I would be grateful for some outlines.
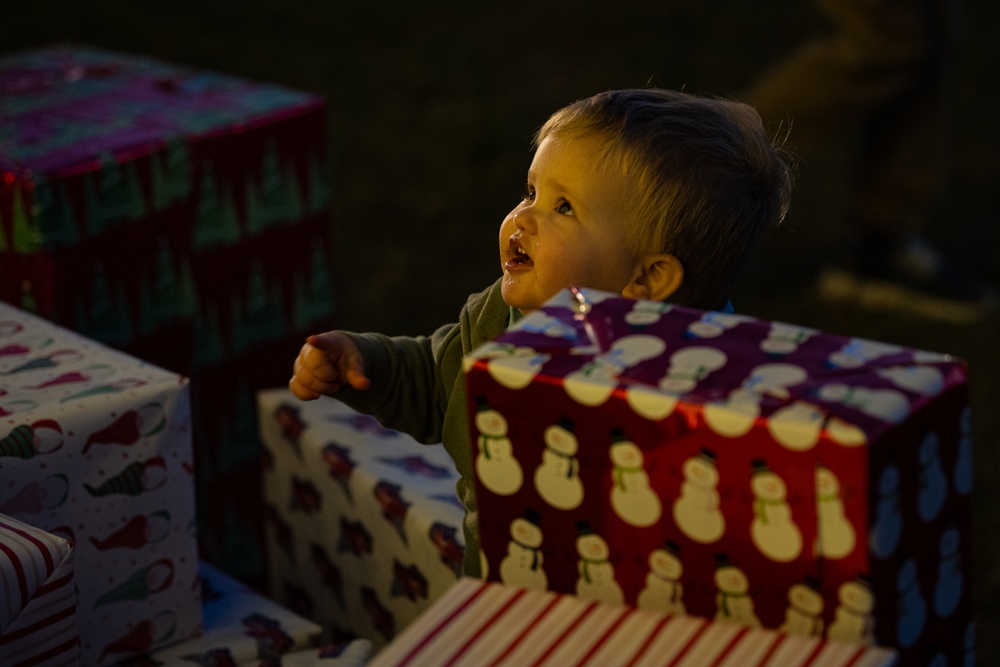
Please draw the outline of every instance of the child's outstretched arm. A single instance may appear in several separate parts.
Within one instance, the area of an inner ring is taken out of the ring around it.
[[[348,386],[361,390],[367,389],[371,383],[365,372],[363,356],[355,343],[347,336],[338,332],[328,332],[321,334],[309,336],[300,351],[294,363],[293,374],[288,387],[300,400],[312,400],[324,395],[334,394]]]

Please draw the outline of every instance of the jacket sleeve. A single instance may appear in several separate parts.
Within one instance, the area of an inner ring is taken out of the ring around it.
[[[364,361],[366,373],[371,381],[370,388],[361,391],[346,387],[334,397],[359,411],[374,415],[383,426],[408,433],[421,443],[441,443],[444,407],[447,403],[447,396],[442,382],[439,365],[435,362],[435,346],[448,345],[448,340],[457,334],[457,325],[446,325],[429,337],[391,337],[380,334],[343,332],[351,337],[360,348]]]
[[[370,387],[362,392],[347,387],[334,396],[355,409],[375,416],[384,426],[405,432],[424,444],[442,442],[445,435],[445,416],[455,390],[464,388],[461,365],[463,355],[478,345],[503,331],[509,318],[509,310],[503,302],[498,282],[485,291],[470,296],[460,314],[458,323],[442,326],[430,336],[406,337],[392,337],[381,334],[343,332],[357,343],[364,359],[366,373],[371,381]]]

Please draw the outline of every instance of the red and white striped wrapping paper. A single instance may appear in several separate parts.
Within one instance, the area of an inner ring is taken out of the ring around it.
[[[0,514],[0,662],[7,667],[78,665],[79,651],[79,636],[76,619],[76,599],[74,588],[73,545],[65,539]]]
[[[368,667],[466,666],[507,665],[520,667],[549,665],[553,667],[591,666],[762,667],[883,667],[897,664],[895,650],[785,634],[774,630],[754,629],[731,623],[714,622],[701,617],[664,614],[629,606],[611,605],[557,593],[536,591],[463,578],[371,661]]]

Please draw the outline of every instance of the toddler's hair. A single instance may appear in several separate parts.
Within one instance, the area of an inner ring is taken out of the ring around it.
[[[554,113],[535,135],[535,147],[547,139],[558,141],[594,136],[602,140],[597,166],[624,175],[628,242],[639,252],[667,252],[677,257],[685,269],[683,285],[670,299],[673,303],[706,309],[723,308],[764,231],[782,220],[788,208],[793,176],[791,155],[784,149],[784,137],[770,138],[757,111],[745,103],[652,88],[607,91],[575,102]]]

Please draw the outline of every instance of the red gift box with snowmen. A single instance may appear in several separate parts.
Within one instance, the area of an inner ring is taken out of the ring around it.
[[[803,634],[899,648],[905,664],[943,654],[949,665],[971,648],[971,453],[966,364],[954,357],[742,316],[626,299],[591,290],[566,290],[465,359],[484,574],[487,580]]]
[[[141,361],[0,302],[0,512],[74,543],[77,604],[81,665],[108,665],[199,634],[202,620],[195,521],[189,388],[187,379]]]

